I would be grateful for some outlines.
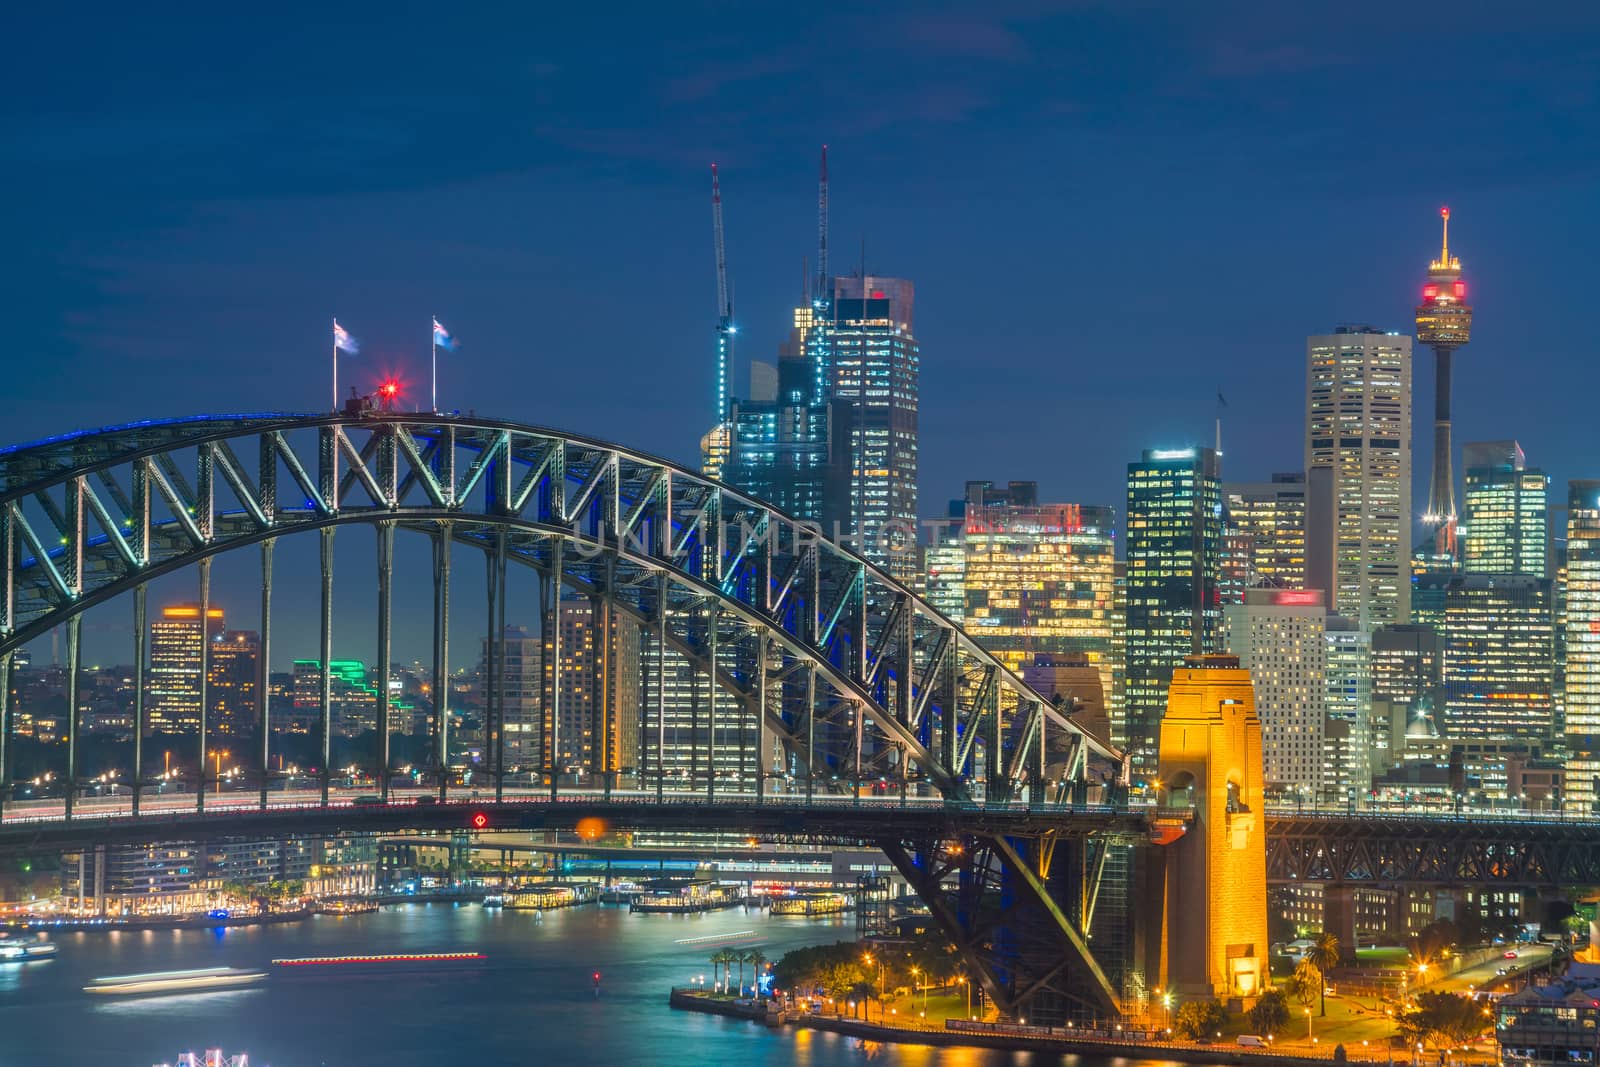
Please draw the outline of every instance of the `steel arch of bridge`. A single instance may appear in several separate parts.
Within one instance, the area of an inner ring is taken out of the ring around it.
[[[763,503],[673,464],[598,440],[489,419],[387,412],[325,415],[238,415],[133,424],[0,450],[0,796],[10,784],[8,676],[17,647],[62,625],[67,629],[68,724],[65,819],[72,822],[77,770],[79,648],[84,611],[132,591],[136,635],[144,640],[147,583],[162,575],[197,564],[202,615],[209,605],[210,560],[221,553],[262,546],[262,659],[271,655],[272,546],[286,533],[321,532],[321,802],[329,803],[333,535],[341,525],[370,525],[378,530],[378,662],[388,663],[394,531],[418,530],[433,544],[435,757],[444,801],[448,745],[447,679],[451,545],[475,546],[487,560],[490,635],[503,633],[508,564],[522,563],[539,572],[541,609],[550,613],[563,588],[589,594],[598,609],[625,612],[654,635],[656,727],[662,730],[666,649],[706,676],[705,799],[714,800],[721,764],[731,759],[759,805],[769,776],[801,781],[808,802],[814,791],[860,793],[863,782],[885,782],[893,794],[1047,808],[1087,800],[1091,780],[1117,789],[1127,780],[1122,754],[1087,734],[914,593],[859,556]],[[1093,910],[1066,917],[1043,885],[1056,842],[1102,832],[1063,811],[1035,843],[974,829],[953,867],[938,836],[885,843],[1004,1010],[1016,1009],[1044,989],[1114,1012],[1118,996],[1083,943]],[[994,910],[942,904],[944,879],[959,873],[967,897],[1013,882],[1005,915],[1030,915],[1039,938],[997,950]],[[559,686],[547,691],[541,767],[555,801],[561,774]],[[504,712],[491,685],[486,717],[497,803],[505,786]],[[645,739],[640,777],[663,792],[662,735]],[[196,816],[206,811],[206,699],[201,688]],[[388,769],[389,693],[378,687],[379,766]],[[135,677],[134,763],[141,774],[145,686]],[[260,809],[266,812],[269,729],[260,730]],[[561,660],[559,627],[550,628],[548,656]],[[1089,989],[1066,982],[1069,969],[1089,974]],[[270,725],[270,699],[263,693],[261,724]]]
[[[952,799],[970,799],[979,780],[988,798],[1064,796],[1087,779],[1089,757],[1101,757],[1122,777],[1121,754],[1090,737],[920,598],[867,561],[789,516],[682,467],[601,441],[479,417],[371,414],[221,416],[136,424],[63,437],[0,452],[0,662],[22,644],[65,623],[72,647],[81,612],[173,570],[200,563],[204,593],[209,560],[224,552],[263,543],[264,587],[270,586],[270,545],[287,532],[323,530],[326,595],[333,528],[355,522],[379,528],[380,600],[385,604],[394,529],[416,529],[435,539],[436,583],[449,583],[447,541],[477,546],[491,563],[491,601],[510,561],[522,563],[628,613],[717,679],[709,698],[714,722],[719,688],[761,725],[760,753],[772,738],[807,781],[889,781],[903,789],[925,783]]]

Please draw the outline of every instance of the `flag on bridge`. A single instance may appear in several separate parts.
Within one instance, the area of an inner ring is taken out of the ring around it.
[[[333,323],[334,349],[350,354],[359,353],[359,343],[335,319]]]
[[[433,328],[433,342],[436,346],[441,347],[449,351],[454,351],[457,345],[456,339],[435,317],[432,322]]]

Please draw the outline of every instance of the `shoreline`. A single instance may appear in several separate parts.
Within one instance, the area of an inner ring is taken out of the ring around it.
[[[941,1047],[965,1047],[1015,1051],[1051,1052],[1106,1057],[1132,1057],[1200,1064],[1257,1065],[1264,1067],[1303,1067],[1333,1063],[1333,1048],[1319,1056],[1293,1055],[1273,1049],[1256,1049],[1226,1044],[1211,1045],[1185,1042],[1143,1042],[1096,1038],[1076,1038],[1057,1033],[1030,1034],[1000,1031],[960,1030],[889,1026],[841,1016],[768,1012],[767,1005],[716,999],[675,987],[669,995],[669,1008],[739,1019],[771,1027],[803,1027],[887,1043]],[[1410,1060],[1351,1057],[1345,1063],[1408,1067]]]

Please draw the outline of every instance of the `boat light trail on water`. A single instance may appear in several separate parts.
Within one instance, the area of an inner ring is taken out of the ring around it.
[[[486,958],[483,953],[473,952],[378,954],[346,956],[274,959],[270,962],[276,966],[300,966],[395,962],[473,960],[482,960]]]
[[[743,939],[757,936],[754,930],[745,930],[722,934],[714,934],[674,940],[674,944],[681,945],[693,945],[711,942]]]

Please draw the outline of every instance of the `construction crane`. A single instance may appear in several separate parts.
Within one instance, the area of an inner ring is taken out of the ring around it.
[[[818,214],[819,246],[817,284],[814,299],[820,301],[827,301],[831,299],[828,275],[828,186],[827,147],[825,143],[821,149],[819,181]]]
[[[720,479],[731,450],[732,441],[730,383],[736,327],[733,321],[732,291],[727,278],[726,259],[719,172],[716,162],[711,164],[714,249],[717,281],[718,318],[716,332],[715,412],[712,427],[701,440],[703,473],[715,479]]]

